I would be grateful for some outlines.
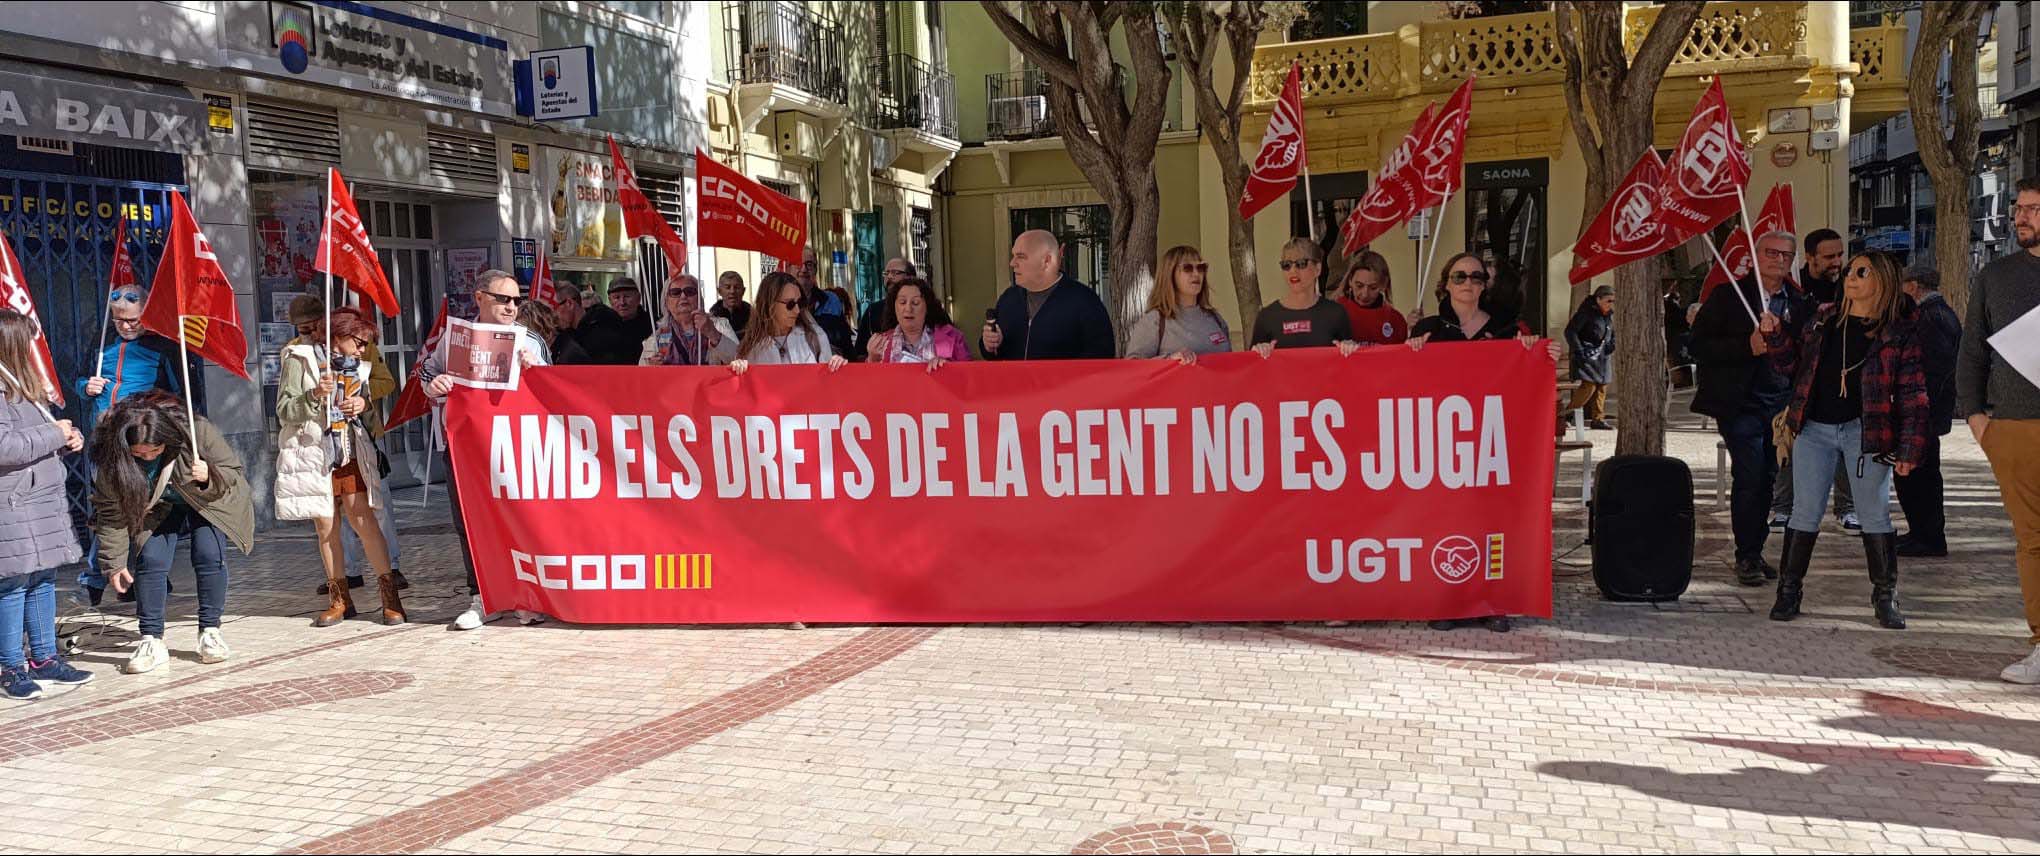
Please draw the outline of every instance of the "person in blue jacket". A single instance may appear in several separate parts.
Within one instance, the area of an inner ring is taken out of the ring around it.
[[[177,344],[172,340],[144,331],[140,320],[146,297],[139,287],[123,286],[109,293],[112,340],[105,348],[94,365],[95,373],[76,382],[74,387],[86,410],[85,432],[88,436],[100,417],[116,403],[151,390],[160,389],[181,394]],[[96,563],[89,554],[78,580],[95,606],[102,599],[106,581],[96,569]],[[94,546],[88,538],[88,551]],[[132,599],[131,593],[121,599]]]
[[[1114,359],[1118,353],[1109,313],[1096,291],[1061,271],[1061,249],[1056,237],[1044,230],[1031,230],[1020,235],[1014,241],[1010,263],[1015,283],[1003,292],[981,332],[980,349],[986,360],[1073,359]]]

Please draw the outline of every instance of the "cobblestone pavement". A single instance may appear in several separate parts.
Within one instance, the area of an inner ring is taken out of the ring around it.
[[[1419,625],[1159,625],[761,628],[521,627],[506,620],[467,634],[443,626],[466,601],[442,501],[400,494],[413,625],[309,628],[317,566],[306,530],[269,532],[255,557],[236,563],[227,633],[236,658],[214,667],[196,663],[189,585],[173,599],[172,665],[146,677],[115,673],[132,615],[82,621],[105,631],[79,663],[100,673],[93,685],[0,710],[0,851],[23,852],[1015,851],[1049,853],[1545,850],[2040,852],[2040,691],[1997,683],[1995,671],[2025,652],[2008,526],[1979,451],[1959,432],[1947,449],[1955,558],[1906,564],[1902,589],[1913,629],[1887,632],[1872,624],[1859,547],[1831,526],[1820,544],[1802,621],[1768,622],[1769,592],[1731,584],[1724,509],[1713,504],[1714,435],[1676,431],[1672,450],[1695,465],[1703,555],[1688,597],[1662,608],[1599,601],[1578,550],[1558,564],[1556,619],[1519,622],[1516,633],[1436,632]],[[1559,552],[1582,539],[1574,456],[1560,465]]]

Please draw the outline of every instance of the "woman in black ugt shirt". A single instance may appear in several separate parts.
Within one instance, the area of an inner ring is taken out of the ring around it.
[[[1339,304],[1322,296],[1319,286],[1323,265],[1320,248],[1307,238],[1292,238],[1283,248],[1280,263],[1289,290],[1283,297],[1263,308],[1256,317],[1251,339],[1254,350],[1266,359],[1277,348],[1316,347],[1336,345],[1344,355],[1351,355],[1359,346],[1353,339],[1350,317]]]

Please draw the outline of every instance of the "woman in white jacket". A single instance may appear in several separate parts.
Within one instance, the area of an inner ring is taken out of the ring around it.
[[[691,274],[677,273],[667,279],[664,295],[665,316],[652,336],[645,339],[639,365],[690,366],[728,365],[738,354],[738,337],[727,319],[713,316],[702,310],[700,281]]]
[[[829,341],[812,314],[799,282],[791,275],[779,270],[764,277],[756,294],[754,310],[738,347],[738,358],[729,364],[733,372],[742,375],[751,364],[770,365],[826,364],[833,373],[848,362],[843,355],[833,353]]]
[[[373,509],[374,484],[381,479],[374,443],[360,417],[370,407],[366,397],[369,364],[360,357],[377,341],[377,326],[357,309],[341,308],[331,311],[332,371],[327,371],[327,349],[318,345],[324,330],[283,351],[277,415],[281,424],[276,486],[276,516],[281,520],[313,520],[331,599],[328,608],[314,619],[313,626],[328,627],[357,614],[344,578],[345,564],[335,506],[345,515],[377,575],[381,601],[381,623],[392,626],[407,620],[390,567],[387,548]]]

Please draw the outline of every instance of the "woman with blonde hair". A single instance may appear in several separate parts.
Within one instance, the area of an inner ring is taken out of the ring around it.
[[[1408,319],[1393,307],[1390,296],[1392,284],[1389,267],[1383,255],[1370,250],[1362,252],[1353,258],[1332,294],[1349,316],[1355,340],[1364,345],[1399,344],[1408,339]]]
[[[1266,359],[1278,348],[1337,346],[1342,354],[1349,355],[1359,347],[1353,339],[1350,319],[1343,308],[1320,293],[1318,285],[1323,275],[1323,250],[1316,242],[1304,237],[1294,237],[1283,246],[1279,263],[1287,286],[1286,294],[1262,309],[1256,316],[1252,338],[1253,349]]]
[[[1178,245],[1164,252],[1147,310],[1134,323],[1129,333],[1125,357],[1138,359],[1171,356],[1187,365],[1194,363],[1198,354],[1230,352],[1232,345],[1227,325],[1211,304],[1207,277],[1209,266],[1195,246]]]

